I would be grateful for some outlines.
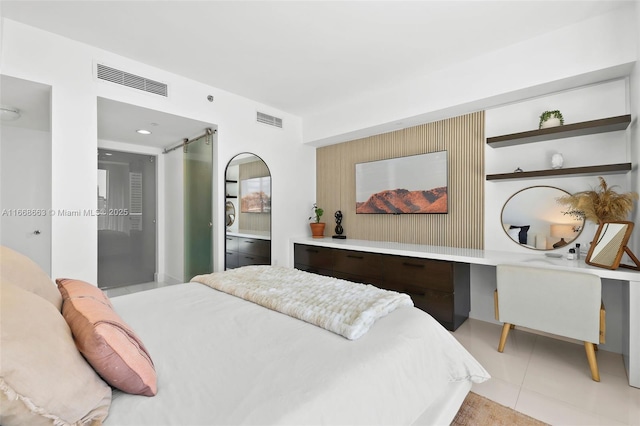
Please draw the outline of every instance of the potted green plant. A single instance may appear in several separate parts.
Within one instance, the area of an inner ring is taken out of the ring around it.
[[[561,112],[558,110],[554,110],[552,111],[544,111],[540,116],[539,128],[541,129],[546,128],[559,126],[564,124],[564,119]]]
[[[324,238],[324,229],[326,224],[324,222],[320,222],[322,216],[324,212],[323,208],[318,207],[316,203],[313,203],[312,210],[313,214],[308,219],[313,221],[310,224],[311,229],[313,238]]]

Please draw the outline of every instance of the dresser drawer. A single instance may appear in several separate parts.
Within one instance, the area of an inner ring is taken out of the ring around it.
[[[238,249],[238,237],[227,235],[226,238],[226,250],[229,251],[237,251]]]
[[[341,279],[353,282],[365,284],[370,284],[380,288],[384,288],[384,283],[381,277],[375,277],[358,275],[346,273],[338,271],[333,271],[332,276]]]
[[[384,279],[386,283],[395,287],[411,286],[411,288],[428,289],[446,292],[454,292],[453,282],[452,263],[443,261],[409,257],[384,255]]]
[[[333,268],[335,273],[341,273],[353,276],[364,277],[380,282],[382,279],[382,262],[383,256],[379,254],[347,250],[333,250],[334,267]]]
[[[438,291],[425,290],[422,294],[410,294],[415,306],[427,312],[446,327],[451,329],[450,325],[453,321],[454,313],[454,295],[451,293],[438,292]]]
[[[299,270],[316,274],[326,276],[333,277],[334,275],[332,270],[328,269],[317,268],[312,266],[307,265],[298,263],[294,263],[294,268]]]
[[[238,251],[242,254],[261,257],[270,257],[270,241],[266,240],[250,238],[246,238],[240,237],[238,240]]]
[[[242,253],[238,253],[238,266],[259,265],[270,265],[270,257],[257,256],[249,254]]]
[[[238,259],[238,252],[236,251],[231,251],[227,249],[225,258],[226,264],[225,262],[226,269],[231,269],[236,268],[239,266]]]
[[[319,270],[320,269],[332,271],[333,269],[333,262],[332,249],[324,247],[314,246],[309,245],[295,244],[294,247],[294,263],[308,266]]]

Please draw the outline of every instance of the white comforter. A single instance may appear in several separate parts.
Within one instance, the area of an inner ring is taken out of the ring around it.
[[[115,391],[106,425],[164,425],[296,424],[389,425],[412,424],[450,381],[484,381],[490,376],[449,333],[427,314],[413,307],[401,308],[378,320],[365,335],[356,341],[350,341],[329,331],[196,283],[188,283],[112,298],[116,310],[140,336],[150,353],[158,373],[158,394],[154,397],[135,396]]]

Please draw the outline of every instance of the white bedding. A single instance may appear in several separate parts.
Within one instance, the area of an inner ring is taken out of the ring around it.
[[[252,265],[227,271],[195,276],[191,281],[204,284],[213,288],[321,327],[352,340],[358,339],[368,331],[375,321],[400,307],[413,305],[411,298],[406,294],[378,288],[372,285],[360,284],[336,278],[313,274],[295,269],[276,266]]]
[[[433,400],[438,399],[449,382],[468,381],[481,382],[489,378],[488,374],[449,333],[427,314],[413,307],[401,308],[378,320],[365,335],[355,342],[323,329],[196,283],[188,283],[112,298],[115,309],[138,334],[151,354],[158,374],[158,394],[154,397],[134,396],[114,390],[112,406],[105,425],[156,425],[309,424],[390,425],[413,424]]]

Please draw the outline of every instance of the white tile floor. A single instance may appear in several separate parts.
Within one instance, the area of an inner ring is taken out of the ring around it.
[[[486,322],[469,319],[451,334],[492,374],[492,379],[482,384],[474,384],[473,391],[490,399],[552,425],[640,425],[640,389],[629,386],[621,355],[601,350],[596,353],[601,379],[599,383],[592,381],[583,345],[539,335],[516,329],[511,331],[503,353],[496,352],[502,326]],[[105,290],[109,297],[142,291],[166,285],[152,282]]]
[[[492,379],[479,385],[474,384],[473,391],[506,406],[553,425],[640,425],[640,389],[628,386],[622,355],[600,350],[596,353],[601,379],[600,383],[592,381],[583,345],[539,335],[516,329],[511,331],[503,353],[496,352],[502,326],[486,322],[469,319],[452,334],[492,374]]]

